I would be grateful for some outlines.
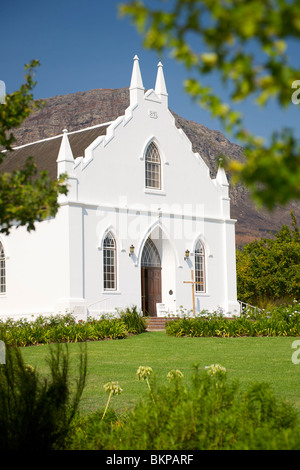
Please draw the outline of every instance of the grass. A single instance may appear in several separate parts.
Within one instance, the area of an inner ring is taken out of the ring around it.
[[[217,362],[227,369],[229,379],[238,380],[243,388],[254,382],[266,382],[270,384],[276,396],[284,398],[293,403],[300,412],[300,365],[292,364],[292,344],[295,338],[289,337],[262,337],[218,338],[195,338],[187,337],[179,338],[167,336],[164,332],[149,332],[119,340],[111,340],[87,342],[88,366],[87,384],[83,396],[81,405],[84,413],[88,413],[104,407],[107,399],[103,385],[110,381],[118,381],[123,390],[122,395],[112,398],[110,406],[118,412],[122,412],[136,403],[146,393],[146,383],[137,381],[136,372],[140,365],[151,366],[155,372],[158,381],[165,382],[167,373],[172,369],[180,369],[187,378],[192,374],[194,364],[198,363],[201,368]],[[48,345],[21,348],[25,362],[38,368],[41,374],[47,374],[47,367]],[[73,371],[76,372],[76,357],[79,353],[79,343],[72,343],[68,345],[72,363]]]

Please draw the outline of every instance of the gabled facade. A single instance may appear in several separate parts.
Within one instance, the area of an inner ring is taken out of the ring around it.
[[[220,168],[215,179],[211,179],[208,168],[199,154],[193,152],[191,143],[183,132],[176,127],[174,119],[168,108],[168,96],[162,64],[158,64],[155,88],[145,92],[138,59],[135,55],[130,86],[130,104],[123,115],[112,122],[70,133],[65,130],[62,135],[17,148],[5,159],[6,171],[33,154],[39,168],[48,170],[55,177],[67,171],[69,188],[68,196],[59,196],[60,208],[56,217],[38,224],[35,232],[29,233],[23,228],[16,229],[7,237],[1,236],[2,258],[5,286],[0,293],[0,316],[56,313],[70,311],[83,318],[87,315],[94,316],[136,304],[146,314],[154,315],[177,314],[182,308],[188,311],[193,309],[192,285],[187,283],[194,275],[194,311],[222,309],[229,314],[237,314],[239,310],[236,294],[235,240],[235,221],[230,218],[229,186],[224,170]]]

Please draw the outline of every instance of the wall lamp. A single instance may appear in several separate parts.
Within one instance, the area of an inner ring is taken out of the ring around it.
[[[129,254],[130,258],[134,253],[134,250],[135,248],[132,244],[129,249],[130,250]]]
[[[186,249],[185,254],[184,260],[188,260],[189,259],[189,255],[190,253],[188,249],[187,251]]]

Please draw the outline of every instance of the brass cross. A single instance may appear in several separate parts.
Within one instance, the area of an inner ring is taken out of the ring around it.
[[[203,282],[198,282],[194,281],[194,273],[192,269],[191,271],[191,281],[184,281],[182,282],[192,284],[192,289],[193,307],[193,315],[195,316],[196,313],[195,308],[195,284],[202,284],[203,286]]]

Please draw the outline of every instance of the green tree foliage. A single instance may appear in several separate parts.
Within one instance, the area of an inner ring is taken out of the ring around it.
[[[8,173],[0,173],[0,232],[9,234],[12,226],[15,224],[18,226],[26,226],[29,231],[35,229],[35,222],[43,220],[50,216],[55,216],[58,209],[57,194],[67,194],[67,188],[65,184],[66,175],[61,175],[61,177],[54,181],[49,178],[47,171],[42,171],[39,175],[35,163],[32,157],[27,159],[24,168]],[[40,101],[33,101],[32,91],[36,83],[33,78],[35,68],[39,65],[39,61],[32,61],[30,64],[25,66],[25,83],[21,86],[19,90],[11,94],[6,95],[4,104],[0,104],[0,150],[0,166],[9,152],[13,151],[12,145],[16,141],[12,131],[21,124],[30,114],[35,109],[39,108],[44,104]]]
[[[248,244],[242,249],[237,251],[237,270],[238,298],[243,301],[256,304],[262,300],[295,299],[300,299],[300,236],[299,229],[296,218],[293,212],[291,213],[292,223],[292,229],[285,225],[271,238],[264,238],[260,240],[256,240]]]
[[[272,210],[276,204],[285,204],[291,200],[300,198],[300,147],[291,130],[280,128],[273,134],[270,144],[244,130],[242,114],[231,105],[251,97],[258,105],[263,106],[270,101],[276,101],[282,108],[292,105],[292,89],[300,76],[300,69],[291,65],[288,53],[288,44],[290,40],[299,41],[300,33],[300,0],[272,0],[159,0],[157,2],[134,0],[121,5],[121,14],[130,17],[144,39],[144,46],[160,53],[170,51],[175,60],[183,64],[191,75],[185,82],[185,89],[203,108],[209,110],[212,116],[220,119],[226,131],[231,133],[245,146],[245,159],[244,163],[223,159],[225,167],[231,172],[235,180],[247,185],[257,203],[262,204]],[[203,82],[204,76],[215,72],[229,88],[231,106],[221,100],[212,88]]]

